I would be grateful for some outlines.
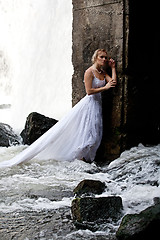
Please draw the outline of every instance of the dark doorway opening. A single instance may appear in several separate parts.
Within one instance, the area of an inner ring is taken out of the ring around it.
[[[127,143],[128,147],[136,145],[139,143],[148,144],[156,144],[160,143],[160,99],[159,94],[160,90],[160,86],[158,74],[158,69],[156,64],[155,55],[156,51],[155,36],[155,28],[153,16],[152,6],[150,2],[146,2],[142,5],[138,0],[129,0],[129,40],[128,67],[127,71],[128,77],[128,111],[127,128],[128,138]]]

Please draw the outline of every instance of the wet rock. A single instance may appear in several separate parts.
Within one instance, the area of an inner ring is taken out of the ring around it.
[[[31,144],[47,131],[54,125],[58,122],[57,120],[47,117],[36,112],[31,112],[33,113],[30,113],[26,120],[25,129],[21,132],[21,136],[23,140],[23,143],[26,144],[30,145]]]
[[[98,180],[90,180],[84,179],[86,180],[81,181],[73,191],[74,191],[74,192],[77,196],[86,195],[98,194],[102,194],[105,189],[105,183],[102,182]]]
[[[156,204],[156,205],[149,207],[138,214],[129,214],[123,217],[122,221],[118,230],[116,234],[118,240],[132,240],[157,239],[158,235],[159,237],[160,216],[160,203]]]
[[[153,200],[154,204],[160,204],[160,197],[154,197]]]
[[[14,132],[11,126],[7,125],[9,124],[0,123],[0,146],[4,147],[8,147],[12,145],[16,145],[20,143],[20,137],[14,133]]]
[[[122,208],[122,201],[121,197],[117,196],[110,196],[108,197],[101,197],[97,198],[89,197],[77,198],[72,201],[71,212],[72,212],[73,220],[74,220],[80,223],[87,222],[93,222],[97,223],[100,222],[104,222],[106,221],[110,218],[114,220],[116,220],[120,215]]]
[[[118,196],[100,197],[97,198],[93,196],[96,194],[102,194],[105,188],[105,183],[102,182],[97,180],[90,180],[86,179],[82,181],[81,181],[74,190],[73,190],[76,195],[76,197],[72,202],[71,211],[75,226],[80,229],[88,229],[92,231],[96,231],[104,224],[110,220],[108,219],[114,220],[116,221],[121,215],[122,205],[122,201],[121,197]]]

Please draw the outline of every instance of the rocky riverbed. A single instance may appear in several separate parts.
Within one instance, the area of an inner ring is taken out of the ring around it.
[[[27,163],[9,168],[1,169],[0,180],[0,239],[7,240],[13,239],[17,240],[34,240],[36,239],[47,240],[51,239],[56,240],[80,240],[112,240],[116,239],[116,232],[119,231],[118,235],[119,239],[123,239],[127,235],[125,223],[127,218],[127,226],[129,226],[128,219],[132,219],[131,224],[137,217],[137,213],[140,218],[144,214],[142,211],[155,204],[159,204],[160,192],[159,186],[160,184],[160,145],[146,147],[139,143],[139,146],[131,148],[130,150],[123,152],[119,158],[115,160],[108,166],[98,166],[94,163],[90,164],[82,161],[76,160],[72,162],[62,162],[51,159],[47,161],[41,161],[35,158]],[[20,152],[28,146],[20,144],[7,147],[0,147],[0,161],[8,160]],[[108,211],[113,206],[113,202],[111,203],[106,199],[117,199],[120,204],[120,208],[115,208],[118,214],[120,209],[120,218],[105,217]],[[80,206],[80,211],[86,215],[81,214],[82,218],[78,218],[78,222],[71,211],[74,201]],[[97,208],[92,206],[101,204],[103,210],[103,204],[110,204],[106,213],[103,211],[96,213]],[[86,204],[89,204],[90,213],[86,212]],[[85,187],[89,188],[89,195],[84,192]],[[156,222],[155,227],[159,218],[158,214],[153,221]],[[83,187],[78,193],[77,185]],[[86,186],[86,182],[80,182],[85,179],[89,180]],[[78,197],[83,200],[73,200]],[[152,226],[152,220],[149,224]],[[94,188],[92,182],[94,180]],[[95,189],[97,185],[99,189]],[[98,220],[94,218],[98,216]],[[123,217],[123,222],[121,223]]]
[[[90,164],[76,160],[72,162],[59,162],[55,160],[43,161],[35,159],[25,164],[11,168],[1,170],[0,185],[0,239],[8,240],[13,239],[21,239],[28,240],[39,239],[44,240],[55,239],[66,239],[70,240],[75,239],[87,239],[91,240],[115,239],[117,231],[120,225],[122,217],[127,214],[137,214],[148,207],[154,205],[154,200],[160,197],[159,183],[160,169],[160,146],[145,147],[140,145],[122,153],[121,157],[114,161],[108,166],[99,167],[94,164]],[[78,184],[84,179],[97,180],[105,183],[105,189],[103,193],[94,196],[97,197],[120,196],[122,199],[123,209],[121,219],[114,221],[110,219],[99,226],[95,232],[88,229],[80,229],[75,226],[71,212],[71,206],[74,198],[73,191]],[[0,161],[6,160],[24,149],[26,146],[20,145],[7,148],[0,147]]]

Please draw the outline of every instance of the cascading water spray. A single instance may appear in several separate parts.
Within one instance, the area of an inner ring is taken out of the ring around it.
[[[0,27],[1,31],[0,48],[1,57],[0,62],[0,86],[3,91],[3,99],[1,99],[1,104],[11,103],[12,107],[8,117],[2,119],[2,114],[4,117],[4,110],[0,117],[0,121],[9,123],[15,128],[21,129],[24,125],[27,116],[31,111],[36,111],[48,116],[59,119],[63,116],[65,112],[71,108],[71,84],[73,68],[71,60],[72,48],[72,0],[62,0],[60,1],[56,0],[52,1],[48,0],[28,0],[30,1],[20,0],[6,1],[4,0],[0,2]],[[6,102],[6,96],[8,96],[9,101]]]

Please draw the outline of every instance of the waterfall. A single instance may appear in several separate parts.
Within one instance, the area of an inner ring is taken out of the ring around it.
[[[72,88],[71,84],[73,69],[71,58],[72,50],[72,0],[24,0],[2,0],[0,3],[0,27],[1,31],[0,46],[0,122],[6,122],[16,129],[22,129],[25,123],[26,118],[31,111],[36,111],[47,116],[59,119],[71,108],[71,96]],[[11,108],[5,108],[11,106]]]

